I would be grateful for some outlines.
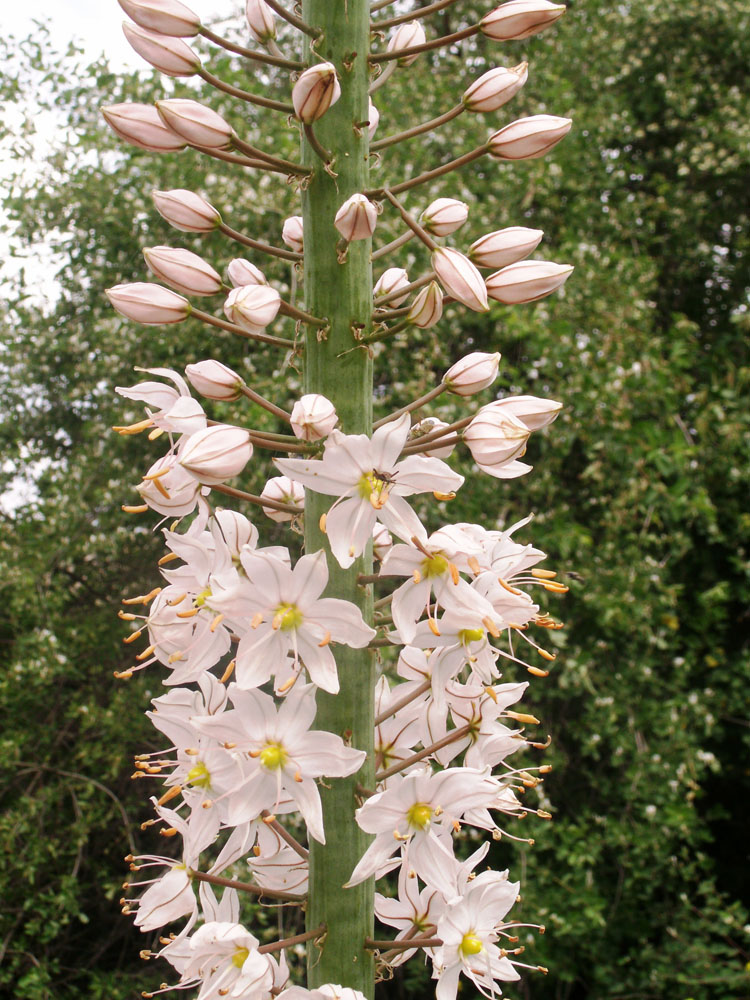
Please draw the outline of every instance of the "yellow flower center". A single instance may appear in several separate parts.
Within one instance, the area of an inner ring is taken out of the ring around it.
[[[449,567],[448,561],[443,555],[436,553],[422,562],[421,567],[421,574],[423,578],[432,578],[441,576],[446,573]]]
[[[206,763],[200,762],[188,771],[187,777],[188,783],[196,787],[203,788],[209,787],[211,779]]]
[[[368,499],[375,508],[379,509],[384,506],[388,499],[390,483],[385,479],[380,476],[374,471],[361,475],[358,485],[358,491],[360,496],[364,499]]]
[[[422,803],[416,803],[407,811],[407,819],[411,827],[424,830],[429,826],[433,811],[429,805]]]
[[[461,643],[465,645],[473,641],[480,641],[485,635],[484,630],[480,628],[466,628],[468,629],[463,629],[458,632],[458,637]]]
[[[277,770],[285,765],[287,758],[287,754],[283,747],[279,744],[268,744],[260,753],[260,762],[267,770]]]
[[[238,948],[232,958],[232,964],[238,968],[242,968],[249,955],[249,949],[245,948]]]
[[[211,597],[211,592],[210,588],[206,588],[199,593],[196,597],[194,601],[195,606],[199,608],[203,607],[206,603],[207,599]]]
[[[463,956],[470,956],[475,955],[482,951],[483,945],[480,939],[474,934],[471,933],[464,935],[460,945],[460,951]]]
[[[292,631],[297,629],[303,624],[304,618],[302,613],[296,605],[288,604],[281,604],[276,608],[273,620],[274,627],[284,631]]]

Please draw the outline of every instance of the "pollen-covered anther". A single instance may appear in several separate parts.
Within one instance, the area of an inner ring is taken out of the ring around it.
[[[250,625],[253,630],[257,629],[262,623],[264,619],[262,612],[257,612],[251,620]]]
[[[138,514],[147,512],[149,508],[147,504],[142,505],[121,505],[121,510],[126,513],[131,514]]]
[[[330,631],[326,631],[324,636],[318,644],[318,647],[322,648],[330,644],[331,640],[331,635]]]
[[[158,800],[157,804],[161,806],[165,804],[181,794],[182,790],[182,785],[176,785],[166,791]]]
[[[322,533],[326,535],[326,528],[327,516],[325,513],[320,516],[319,523],[319,528]]]
[[[527,671],[534,676],[543,678],[548,677],[550,672],[537,667],[531,665],[527,665]]]
[[[181,557],[176,553],[169,553],[162,557],[158,561],[158,565],[160,566],[168,564],[168,563],[179,559]]]
[[[236,663],[235,659],[231,660],[226,669],[222,675],[220,679],[220,683],[225,684],[229,680],[233,673],[235,668]]]
[[[124,638],[123,641],[124,643],[129,644],[135,641],[142,635],[143,629],[139,629],[139,630]]]
[[[420,583],[422,578],[420,573],[418,569],[415,569],[412,574],[414,583],[419,584]]]
[[[192,608],[188,610],[180,612],[176,612],[176,617],[180,619],[188,619],[196,616],[200,613],[200,609],[196,608]]]
[[[295,772],[294,777],[295,782],[301,783],[303,781],[303,777],[299,771]]]
[[[187,596],[186,591],[176,597],[167,601],[167,606],[171,607],[175,607],[181,603]]]
[[[457,492],[453,491],[446,493],[435,491],[433,491],[433,495],[436,500],[441,501],[450,501],[456,498],[456,493]]]
[[[213,620],[209,628],[210,633],[214,633],[223,620],[225,616],[223,613],[217,615]]]
[[[448,564],[448,568],[453,584],[457,586],[459,582],[460,578],[459,571],[457,567],[454,563],[450,562]]]
[[[493,621],[487,616],[482,619],[482,623],[488,632],[495,638],[499,638],[501,633]]]
[[[177,829],[173,827],[169,827],[159,831],[159,835],[168,838],[175,837],[178,833]]]
[[[181,661],[184,657],[184,651],[176,651],[170,655],[168,659],[168,664],[170,665],[175,662]]]
[[[549,592],[562,594],[569,592],[569,587],[563,584],[556,582],[549,582],[544,584],[543,585],[544,589]]]
[[[505,715],[507,717],[515,720],[519,722],[536,725],[540,725],[540,720],[530,714],[518,713],[510,710],[506,710]]]
[[[555,578],[557,573],[553,571],[539,568],[531,568],[531,575],[537,579],[546,580],[551,580]]]
[[[468,564],[472,572],[476,575],[478,575],[482,572],[480,564],[475,556],[470,556],[467,561]]]
[[[135,657],[137,661],[141,662],[149,657],[154,653],[156,648],[155,645],[150,645],[148,647]]]
[[[139,604],[148,605],[163,589],[160,587],[155,588],[147,594],[138,596],[134,598],[124,599],[121,602],[126,605],[134,605]]]
[[[153,421],[150,417],[131,425],[119,426],[113,426],[112,430],[122,435],[130,435],[137,434],[153,426]]]
[[[554,661],[556,658],[556,654],[553,654],[544,649],[540,647],[538,649],[539,654],[545,659],[549,661]]]
[[[501,586],[510,593],[517,596],[522,594],[524,592],[513,587],[508,583],[500,577],[498,577],[498,581]]]
[[[498,699],[497,694],[493,688],[487,685],[484,689],[485,693],[490,697],[496,705],[498,703]]]

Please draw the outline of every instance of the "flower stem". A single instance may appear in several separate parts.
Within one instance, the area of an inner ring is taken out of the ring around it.
[[[266,0],[267,5],[284,20],[295,27],[302,32],[314,39],[318,38],[321,34],[322,30],[311,26],[303,20],[290,12],[277,0]]]
[[[409,242],[415,237],[413,231],[408,231],[389,243],[384,245],[374,252],[371,257],[372,261],[379,259]]]
[[[471,732],[472,726],[468,724],[451,731],[444,737],[415,754],[403,760],[396,763],[384,771],[377,773],[375,777],[376,782],[380,782],[425,758],[455,741],[462,738]]]
[[[272,110],[280,111],[285,114],[294,114],[294,109],[292,105],[280,102],[241,90],[223,81],[202,67],[197,74],[207,83],[241,100]]]
[[[255,50],[248,49],[212,32],[208,27],[201,26],[199,33],[212,42],[227,50],[254,61],[291,70],[299,70],[304,68],[304,64],[298,61],[286,59],[277,54],[276,55],[261,53]]]
[[[325,935],[327,929],[325,923],[321,923],[317,928],[271,943],[260,946],[257,950],[259,954],[265,954],[283,950],[288,947],[303,943],[320,938]]]
[[[305,136],[310,147],[323,163],[327,172],[332,169],[333,156],[331,152],[324,148],[317,138],[314,131],[312,124],[304,122],[303,127]]]
[[[281,825],[272,814],[266,810],[262,810],[261,816],[265,824],[271,829],[293,849],[303,860],[307,860],[309,856],[308,850],[301,845],[286,828]]]
[[[284,159],[275,157],[247,143],[236,135],[233,135],[232,140],[234,147],[250,156],[263,160],[286,171],[287,173],[299,176],[304,176],[310,173],[309,169],[305,168],[300,165]]]
[[[326,320],[316,317],[305,311],[300,309],[288,302],[282,301],[280,308],[282,314],[314,327],[321,329],[327,328],[328,324]]]
[[[430,690],[432,682],[428,677],[423,683],[380,713],[375,718],[374,725],[378,726],[426,692]]]
[[[301,513],[300,508],[291,505],[254,495],[227,485],[222,483],[221,485],[211,485],[211,489],[215,491],[234,498],[243,500],[267,508],[297,515]]]
[[[473,415],[419,437],[414,442],[410,442],[405,446],[404,451],[424,450],[423,445],[440,441],[442,445],[442,438],[447,436],[453,432],[461,429],[469,424],[473,418]]]
[[[397,62],[390,62],[373,83],[369,86],[369,94],[371,95],[386,83],[397,67]]]
[[[191,869],[189,873],[191,877],[211,884],[230,888],[260,896],[264,896],[274,899],[302,904],[305,899],[305,895],[264,888],[254,884],[237,881],[219,876],[197,871]]]
[[[483,145],[441,166],[395,185],[390,186],[391,193],[398,194],[448,173],[488,153],[488,144]],[[385,191],[381,188],[364,192],[368,198],[379,198]]]
[[[226,151],[190,143],[190,147],[212,158],[235,164],[244,167],[263,170],[270,172],[287,174],[289,172],[273,165],[266,160],[256,159],[238,155]]]
[[[448,46],[478,33],[480,29],[478,24],[438,38],[418,45],[388,52],[380,53],[370,56],[370,62],[374,64],[401,59],[413,55],[417,55],[434,49]]]
[[[438,249],[438,245],[426,231],[406,210],[403,206],[388,188],[384,188],[384,195],[398,211],[402,219],[407,225],[429,250],[433,251]]]
[[[391,327],[384,330],[381,328],[379,332],[374,333],[360,341],[360,343],[367,345],[384,341],[410,327],[414,324],[409,320],[404,320]],[[379,319],[385,317],[378,317]]]
[[[371,23],[371,30],[376,31],[386,29],[413,20],[420,19],[447,7],[458,1],[456,0],[435,0],[437,1],[411,12],[380,21]],[[372,8],[373,12],[388,4],[375,4]]]
[[[428,947],[440,947],[443,943],[442,939],[432,936],[425,936],[408,939],[403,941],[366,938],[365,941],[367,947],[373,949],[382,949],[386,948],[393,951],[409,950],[413,948]]]
[[[465,110],[465,106],[462,102],[443,114],[412,128],[374,142],[371,146],[371,151],[378,151],[408,139],[433,130],[454,119]]]
[[[408,404],[375,422],[372,429],[376,429],[386,423],[396,419],[405,413],[413,411],[420,408],[439,396],[448,388],[444,382],[424,394]]]
[[[286,422],[290,423],[290,414],[286,411],[253,390],[243,383],[240,388],[243,395],[250,400]]]
[[[296,347],[294,341],[267,334],[250,332],[237,325],[192,307],[190,315],[206,323],[239,335],[249,339],[289,349]]]
[[[435,272],[431,271],[409,284],[396,289],[384,295],[380,296],[374,300],[374,307],[379,308],[384,305],[413,291],[417,290],[435,278]]]
[[[222,222],[218,227],[219,231],[245,246],[252,248],[271,256],[295,262],[302,261],[302,254],[289,250],[273,246],[246,236],[228,226]]]

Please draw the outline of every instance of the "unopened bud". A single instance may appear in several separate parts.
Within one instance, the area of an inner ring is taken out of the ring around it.
[[[119,137],[140,148],[154,152],[170,152],[184,149],[187,142],[166,126],[154,106],[135,103],[124,103],[102,107],[101,112],[108,124]]]
[[[234,288],[229,294],[224,304],[224,312],[228,319],[250,332],[260,332],[271,322],[275,319],[280,307],[280,295],[275,289],[268,285],[248,285]]]
[[[416,20],[399,26],[390,39],[387,48],[388,53],[396,52],[423,44],[426,40],[425,32],[420,22]],[[415,53],[398,59],[398,66],[409,66],[417,59],[419,54]]]
[[[373,527],[372,535],[373,549],[373,556],[382,562],[386,555],[393,545],[392,536],[386,527],[380,523],[376,523]]]
[[[469,212],[468,206],[459,200],[448,198],[438,198],[429,205],[421,214],[419,221],[428,232],[438,237],[443,237],[449,235],[458,229],[466,222]]]
[[[334,225],[343,238],[348,242],[370,238],[374,232],[377,220],[377,210],[374,204],[367,199],[365,195],[357,193],[353,195],[342,204],[335,216]]]
[[[368,131],[369,139],[372,140],[379,124],[380,116],[379,112],[370,97],[368,99]]]
[[[231,261],[227,268],[228,277],[235,288],[243,285],[264,284],[268,284],[264,274],[260,269],[250,262],[244,259],[238,258]]]
[[[191,144],[211,148],[223,149],[232,144],[233,129],[218,113],[196,101],[185,99],[169,99],[156,102],[156,107],[160,116],[173,131]]]
[[[185,374],[192,385],[203,397],[214,400],[225,401],[231,401],[238,398],[243,381],[239,375],[221,362],[211,359],[188,365],[185,370]]]
[[[156,69],[168,76],[181,77],[192,76],[200,70],[201,64],[197,54],[181,39],[150,31],[145,28],[124,22],[123,31],[132,48]]]
[[[468,256],[477,267],[502,268],[526,257],[537,247],[543,236],[543,231],[521,227],[508,227],[508,228],[490,233],[481,237],[470,246]]]
[[[427,417],[412,426],[410,430],[408,439],[409,443],[418,443],[420,438],[426,435],[448,427],[447,423],[435,417]],[[425,443],[424,449],[419,454],[430,457],[445,459],[454,451],[455,443],[447,445],[441,444],[439,440]]]
[[[219,485],[239,474],[252,456],[253,450],[248,431],[228,425],[217,424],[199,431],[188,438],[178,453],[179,465],[204,485]]]
[[[520,261],[492,274],[487,280],[487,292],[493,299],[507,305],[529,303],[547,296],[562,286],[574,269],[572,265],[563,265],[552,262],[531,260],[533,261]]]
[[[281,503],[289,504],[299,508],[299,513],[304,512],[304,487],[285,476],[280,476],[269,479],[260,495],[261,499],[266,499]],[[270,507],[262,507],[263,511],[270,519],[280,523],[290,521],[296,516],[290,512],[280,511]]]
[[[498,67],[490,70],[477,79],[463,94],[462,101],[467,110],[478,113],[487,113],[497,110],[509,101],[526,83],[528,76],[528,63],[524,62],[513,68]]]
[[[186,319],[191,310],[190,304],[184,297],[157,284],[141,282],[119,284],[106,290],[106,294],[114,308],[122,315],[127,318],[146,325],[162,325],[178,323]]]
[[[192,11],[178,0],[118,0],[120,7],[135,23],[146,29],[166,35],[180,37],[191,37],[197,35],[201,26],[200,18]]]
[[[143,253],[149,269],[155,276],[180,292],[201,296],[215,294],[221,290],[223,285],[220,275],[198,255],[185,249],[158,246],[151,248],[144,248]]]
[[[303,248],[303,218],[300,216],[293,216],[286,219],[282,228],[282,240],[291,249],[297,252],[302,252]]]
[[[484,16],[479,24],[482,33],[495,40],[518,40],[528,37],[541,31],[560,17],[566,10],[566,6],[554,4],[546,0],[509,0]]]
[[[436,281],[432,281],[426,286],[420,290],[413,302],[407,315],[409,322],[422,329],[427,329],[433,326],[441,319],[443,310],[443,293]]]
[[[475,462],[483,466],[492,466],[501,465],[512,461],[524,453],[530,433],[529,429],[518,419],[510,413],[503,413],[489,410],[484,406],[474,417],[464,432],[463,438],[469,449]]]
[[[266,3],[261,0],[246,0],[246,17],[250,33],[254,40],[260,44],[265,45],[276,38],[276,27],[274,15]]]
[[[161,216],[176,229],[185,232],[211,232],[221,224],[221,216],[217,210],[199,195],[187,189],[174,189],[167,191],[153,190],[152,196],[155,207]]]
[[[488,141],[490,155],[499,159],[517,160],[538,158],[544,155],[566,136],[572,125],[571,119],[542,114],[516,120],[493,134]]]
[[[295,84],[292,91],[292,100],[297,117],[305,124],[310,124],[318,119],[339,99],[341,91],[334,65],[328,61],[313,66],[303,72]]]
[[[290,423],[295,436],[303,440],[312,441],[320,440],[328,435],[338,422],[336,411],[332,403],[324,395],[312,393],[304,395],[295,403],[291,413]]]
[[[489,403],[484,409],[491,412],[509,413],[519,420],[532,432],[536,431],[551,424],[558,416],[562,408],[562,403],[529,395],[522,395],[503,398]]]
[[[443,382],[452,393],[464,397],[468,397],[490,386],[497,378],[499,361],[501,357],[500,353],[491,354],[479,352],[473,352],[456,362],[446,373],[443,378]]]
[[[440,247],[431,254],[432,267],[446,292],[458,301],[477,312],[487,312],[489,308],[486,288],[482,276],[469,259],[455,249]]]
[[[376,299],[382,296],[389,295],[395,291],[409,285],[409,279],[406,270],[401,268],[388,268],[383,273],[376,283],[373,290],[373,294]],[[396,306],[404,303],[409,293],[390,299],[389,305]]]

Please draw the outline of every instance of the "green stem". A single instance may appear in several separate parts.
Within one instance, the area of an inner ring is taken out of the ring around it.
[[[405,140],[433,130],[451,121],[465,110],[465,105],[461,103],[439,116],[405,131],[386,137],[373,143],[370,150],[375,152]]]

